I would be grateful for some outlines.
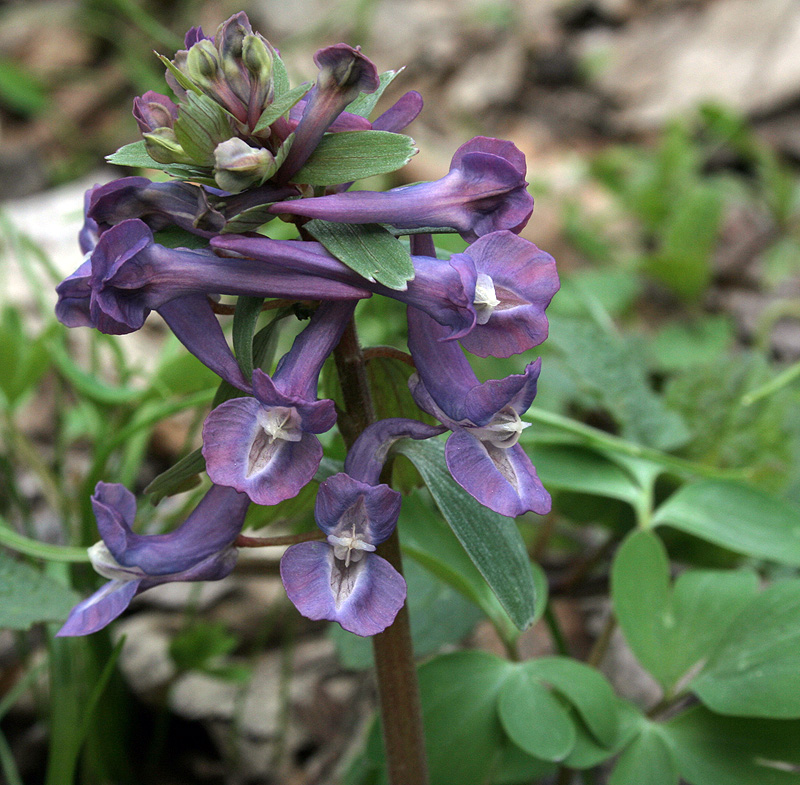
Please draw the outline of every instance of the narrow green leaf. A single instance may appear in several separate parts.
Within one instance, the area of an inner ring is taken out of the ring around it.
[[[147,152],[144,140],[142,140],[125,145],[112,154],[106,156],[106,160],[112,164],[134,168],[166,169],[169,165],[160,163],[151,158]]]
[[[232,335],[234,351],[241,370],[246,379],[251,379],[253,371],[253,339],[257,322],[261,313],[261,307],[264,301],[263,297],[240,296],[237,300],[233,320]]]
[[[680,776],[693,785],[798,785],[800,781],[800,720],[768,720],[718,716],[699,706],[677,715],[662,727],[676,759]]]
[[[692,682],[691,687],[709,708],[721,714],[782,719],[800,718],[800,580],[783,580],[768,588],[752,600],[736,618],[700,675]]]
[[[345,183],[376,175],[394,171],[404,166],[417,151],[414,140],[406,135],[374,130],[327,133],[299,172],[291,178],[293,182],[321,186]]]
[[[257,133],[266,129],[280,117],[286,113],[302,99],[313,87],[313,83],[304,83],[275,98],[276,99],[265,108],[256,125],[253,132]]]
[[[315,219],[305,224],[304,228],[326,247],[328,251],[353,270],[370,281],[376,281],[392,289],[403,291],[407,288],[407,282],[414,277],[414,270],[409,251],[399,240],[377,224],[355,224],[335,223]]]
[[[667,525],[740,553],[785,564],[800,565],[800,506],[735,481],[703,480],[682,487],[657,509],[653,519],[653,525]]]
[[[403,67],[397,70],[391,70],[381,73],[379,79],[380,83],[378,88],[372,94],[362,93],[344,109],[346,112],[368,118],[385,90],[391,83],[406,67]]]
[[[679,777],[677,763],[658,726],[648,725],[621,754],[611,775],[608,785],[678,785]]]
[[[222,234],[236,233],[243,233],[257,230],[266,223],[277,217],[268,212],[270,207],[273,203],[269,203],[252,207],[239,213],[227,220],[222,230]]]
[[[25,563],[19,562],[5,552],[0,551],[0,628],[8,628],[18,630],[26,630],[33,624],[46,621],[63,622],[77,600],[77,596],[61,584]]]
[[[2,57],[0,61],[0,103],[13,111],[26,116],[36,115],[48,106],[48,96],[46,90],[40,81],[23,68],[9,59]]]
[[[278,53],[273,48],[272,52],[273,62],[273,80],[274,94],[276,99],[280,97],[289,90],[290,86],[289,76],[285,65]]]
[[[157,56],[170,73],[174,76],[179,85],[189,92],[192,92],[199,95],[203,91],[196,85],[179,69],[166,57],[156,52]]]
[[[445,464],[444,445],[440,440],[430,439],[424,441],[402,440],[397,447],[397,451],[408,457],[420,472],[437,505],[473,562],[481,573],[518,629],[525,629],[533,622],[537,609],[535,585],[525,545],[513,520],[498,514],[481,505],[452,480]]]
[[[532,444],[525,443],[525,449],[536,468],[538,475],[546,487],[552,490],[565,490],[620,499],[635,506],[642,494],[643,489],[632,475],[613,462],[593,450],[579,446]]]
[[[525,668],[517,667],[507,679],[499,695],[498,712],[504,729],[514,743],[529,754],[548,761],[562,761],[573,748],[576,740],[576,734],[573,724],[563,706],[532,672]]]
[[[436,511],[423,503],[418,493],[412,493],[404,499],[398,524],[403,552],[423,565],[441,580],[451,586],[477,605],[491,621],[503,640],[511,641],[518,635],[518,631],[453,532]],[[536,612],[541,616],[541,608]],[[546,593],[542,598],[546,602]]]
[[[205,460],[202,454],[202,449],[198,448],[181,459],[175,464],[152,480],[144,489],[144,494],[151,496],[150,502],[155,505],[165,497],[173,494],[184,488],[187,481],[199,475],[205,468]]]

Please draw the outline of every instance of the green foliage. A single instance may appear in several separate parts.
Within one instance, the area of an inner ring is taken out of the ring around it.
[[[407,282],[414,278],[414,269],[408,249],[385,229],[377,224],[355,224],[335,223],[315,219],[305,224],[305,229],[322,244],[330,253],[367,280],[380,283],[391,289],[402,290],[407,289]]]
[[[4,552],[0,551],[0,627],[18,630],[26,630],[34,624],[48,621],[63,622],[78,599],[74,592],[65,589],[63,585],[27,564],[16,560]]]
[[[396,449],[412,461],[422,476],[440,510],[472,561],[481,573],[516,626],[522,631],[533,623],[536,612],[536,589],[524,544],[513,521],[482,506],[453,481],[445,465],[443,442],[430,439],[419,442],[404,440]]]
[[[417,151],[413,139],[404,135],[376,130],[350,131],[326,134],[301,169],[291,178],[295,182],[318,186],[323,186],[349,182],[376,175],[395,171],[403,167]],[[364,150],[370,150],[368,157],[364,155]]]

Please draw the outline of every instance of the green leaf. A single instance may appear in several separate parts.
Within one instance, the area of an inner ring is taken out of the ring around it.
[[[667,525],[736,552],[785,564],[800,565],[800,506],[735,481],[715,480],[702,480],[682,487],[657,509],[653,519],[653,525]]]
[[[475,565],[481,573],[518,629],[525,629],[533,622],[537,609],[535,585],[525,545],[513,520],[498,514],[481,505],[452,480],[445,463],[443,442],[433,439],[422,441],[402,440],[397,447],[397,451],[409,458],[421,474],[438,507]]]
[[[311,83],[304,83],[282,94],[264,109],[252,133],[257,133],[266,129],[280,117],[285,114],[294,106],[315,86]]]
[[[106,160],[112,164],[134,168],[147,168],[164,170],[171,165],[159,163],[152,158],[147,152],[144,140],[125,145],[112,154],[106,156]]]
[[[182,148],[198,165],[211,167],[215,164],[214,152],[216,145],[234,136],[228,113],[218,104],[206,95],[188,92],[180,105],[178,116],[174,124],[175,135]]]
[[[676,760],[681,777],[693,785],[798,785],[800,781],[800,721],[749,719],[717,716],[703,707],[695,707],[670,720],[663,728]]]
[[[722,189],[714,185],[699,185],[693,188],[685,189],[680,199],[675,200],[661,230],[660,246],[657,252],[646,261],[646,269],[680,296],[688,300],[695,300],[707,289],[711,276],[711,257],[719,230],[723,201]]]
[[[293,182],[321,186],[345,183],[376,175],[394,171],[404,166],[417,151],[414,140],[407,136],[384,131],[367,130],[326,134],[299,172],[291,178]]]
[[[512,640],[519,634],[502,606],[452,531],[435,509],[424,504],[419,493],[412,493],[403,500],[398,526],[403,552],[423,565],[441,580],[451,586],[478,606],[492,622],[503,639]],[[546,603],[546,579],[544,585],[545,589],[537,598],[537,609],[534,619],[540,618]]]
[[[255,206],[243,211],[228,219],[225,224],[222,230],[221,234],[238,233],[243,233],[257,230],[266,223],[276,218],[274,214],[268,213],[269,209],[273,202]]]
[[[499,760],[491,775],[490,782],[494,785],[529,785],[534,782],[538,783],[546,777],[553,775],[557,770],[556,764],[538,759],[526,753],[507,738],[504,745],[499,751]]]
[[[154,505],[158,504],[164,497],[180,492],[185,489],[187,481],[197,477],[205,468],[205,460],[202,454],[202,448],[198,448],[181,459],[175,464],[152,480],[144,489],[144,494],[151,496],[150,502]]]
[[[529,672],[548,684],[574,707],[589,730],[601,745],[611,747],[615,742],[619,734],[619,720],[617,714],[617,700],[613,688],[599,671],[581,662],[565,657],[546,657],[527,661],[525,665]]]
[[[457,643],[470,632],[482,615],[477,607],[412,559],[404,559],[404,575],[408,588],[408,604],[414,653],[416,657],[423,657],[439,651],[444,645]],[[372,641],[345,631],[337,624],[330,624],[329,634],[336,646],[339,659],[344,667],[358,670],[373,667]]]
[[[679,414],[667,408],[662,399],[652,390],[647,376],[644,358],[632,342],[610,333],[594,323],[576,318],[552,317],[549,343],[561,354],[566,374],[573,380],[575,387],[573,396],[578,404],[585,408],[604,407],[619,425],[623,438],[663,450],[669,450],[684,444],[689,437],[689,431]]]
[[[620,499],[636,506],[643,492],[642,488],[633,476],[615,463],[589,448],[569,445],[558,445],[530,444],[525,441],[525,450],[536,468],[537,474],[547,488],[551,490],[565,490]]]
[[[419,668],[419,680],[430,775],[431,782],[441,785],[483,785],[491,768],[498,749],[502,745],[504,735],[497,713],[497,700],[503,685],[514,667],[509,663],[488,653],[477,651],[465,651],[438,657]]]
[[[575,729],[565,708],[528,668],[516,668],[506,681],[499,695],[498,712],[504,729],[514,743],[529,754],[548,761],[562,761],[574,746],[576,738]]]
[[[666,551],[654,533],[641,531],[629,536],[618,551],[612,570],[612,596],[618,620],[630,646],[640,663],[653,674],[666,691],[671,691],[688,672],[712,653],[723,637],[730,635],[730,628],[737,615],[757,593],[758,577],[750,571],[688,571],[677,579],[673,592],[669,580],[669,562]]]
[[[355,224],[335,223],[315,219],[306,223],[304,228],[321,243],[328,251],[353,270],[369,281],[376,281],[392,289],[403,291],[407,288],[407,282],[414,277],[414,270],[409,251],[399,240],[377,224]]]
[[[363,92],[346,107],[344,111],[367,118],[371,113],[385,90],[391,83],[404,69],[404,67],[397,70],[391,70],[381,73],[379,79],[380,83],[378,87],[373,93],[369,94]]]
[[[612,744],[607,746],[600,744],[580,719],[576,717],[575,727],[576,731],[576,742],[574,748],[562,763],[569,768],[586,769],[591,768],[607,760],[617,753],[639,733],[644,719],[639,710],[631,704],[615,695],[611,710],[615,716],[618,730]]]
[[[800,671],[800,580],[793,579],[780,582],[768,588],[748,604],[729,628],[701,674],[692,682],[691,687],[709,708],[721,714],[784,719],[800,717],[800,693],[798,678]]]
[[[31,75],[28,71],[9,59],[2,57],[0,61],[0,104],[13,111],[26,116],[36,115],[48,106],[48,96],[44,87],[38,79]]]
[[[607,785],[678,785],[679,777],[676,761],[659,727],[653,724],[648,724],[625,750],[621,753]]]
[[[169,655],[179,670],[194,670],[203,669],[210,666],[212,660],[231,653],[235,649],[239,642],[237,638],[229,632],[223,623],[203,621],[193,624],[183,629],[169,642]]]
[[[253,339],[257,322],[260,316],[264,298],[260,297],[238,296],[233,319],[232,334],[234,352],[242,372],[246,379],[250,380],[253,372]]]
[[[290,82],[287,70],[283,61],[276,51],[272,49],[273,67],[273,84],[275,98],[279,98],[289,90],[290,86]]]
[[[48,621],[63,622],[79,598],[62,584],[48,577],[38,570],[13,558],[5,552],[0,551],[0,628],[8,628],[18,630],[26,630],[34,624]]]

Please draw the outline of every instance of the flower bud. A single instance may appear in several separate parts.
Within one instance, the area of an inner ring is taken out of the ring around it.
[[[193,164],[192,158],[185,151],[177,139],[174,132],[171,128],[161,127],[147,133],[143,133],[146,149],[152,159],[162,164],[179,163]]]
[[[192,81],[205,91],[218,80],[220,67],[216,50],[213,43],[208,39],[203,39],[195,44],[188,52],[186,60],[186,73]]]
[[[218,144],[214,152],[215,164],[215,178],[219,187],[231,193],[238,193],[253,185],[262,183],[272,175],[277,168],[275,157],[267,150],[263,148],[253,148],[241,139],[233,138]]]
[[[133,104],[133,114],[142,133],[154,131],[158,128],[172,128],[178,113],[178,106],[166,96],[148,90],[140,97],[135,98]]]

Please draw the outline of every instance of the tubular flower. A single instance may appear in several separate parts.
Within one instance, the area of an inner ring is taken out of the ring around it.
[[[401,495],[378,481],[389,448],[399,437],[426,438],[440,433],[441,429],[410,420],[391,419],[380,421],[366,429],[351,448],[345,465],[346,473],[339,473],[321,483],[315,506],[315,516],[318,526],[326,535],[326,540],[302,543],[289,547],[281,559],[281,576],[289,598],[302,614],[311,619],[337,621],[344,629],[361,636],[369,636],[381,632],[393,622],[406,597],[405,580],[387,561],[375,553],[376,547],[391,535],[396,525],[401,503]]]
[[[135,595],[166,582],[218,580],[228,575],[235,565],[237,554],[233,544],[241,530],[249,503],[248,497],[229,488],[213,486],[182,525],[170,533],[161,535],[138,535],[132,529],[136,511],[135,496],[122,485],[100,482],[91,500],[102,539],[88,550],[96,572],[110,579],[103,587],[73,609],[58,636],[86,635],[101,629],[120,615],[128,606]]]
[[[263,265],[247,260],[223,260],[211,251],[166,248],[154,242],[151,230],[138,218],[123,221],[102,234],[88,261],[56,288],[60,298],[55,313],[66,326],[84,325],[87,312],[90,325],[108,334],[125,334],[141,328],[150,311],[158,309],[177,298],[192,294],[229,294],[302,299],[356,299],[370,296],[369,292],[349,285],[300,274],[265,270]]]
[[[458,149],[453,157],[449,173],[440,180],[396,188],[385,192],[367,191],[351,191],[318,197],[280,202],[271,207],[269,211],[347,223],[387,223],[400,230],[428,227],[449,227],[457,230],[465,240],[470,242],[485,234],[499,230],[521,231],[532,214],[533,200],[527,191],[525,157],[512,143],[485,137],[475,137]]]
[[[222,235],[212,239],[210,246],[222,255],[257,260],[277,271],[290,269],[303,274],[322,277],[356,287],[363,287],[373,293],[387,296],[418,308],[449,329],[448,339],[459,338],[470,332],[477,321],[473,304],[476,278],[474,263],[467,257],[454,258],[450,263],[423,256],[412,257],[415,275],[408,283],[405,291],[398,291],[365,279],[334,257],[320,243],[299,241],[281,241],[259,236]]]
[[[410,308],[408,316],[409,328],[409,346],[418,372],[409,380],[412,395],[419,406],[453,431],[446,444],[445,457],[450,474],[466,491],[484,505],[501,514],[514,517],[528,511],[544,514],[550,511],[550,496],[542,485],[530,460],[517,441],[526,425],[520,418],[534,400],[541,362],[529,363],[523,374],[480,383],[458,345],[437,341],[443,329],[423,313]]]
[[[322,459],[323,449],[316,435],[331,429],[336,419],[334,404],[329,400],[317,400],[318,377],[324,361],[336,345],[355,308],[352,304],[325,303],[318,308],[310,323],[296,339],[290,351],[281,360],[272,378],[257,368],[253,374],[253,398],[237,398],[224,402],[208,415],[203,428],[203,452],[209,477],[217,484],[233,487],[246,494],[257,504],[271,505],[295,496],[314,476]]]

